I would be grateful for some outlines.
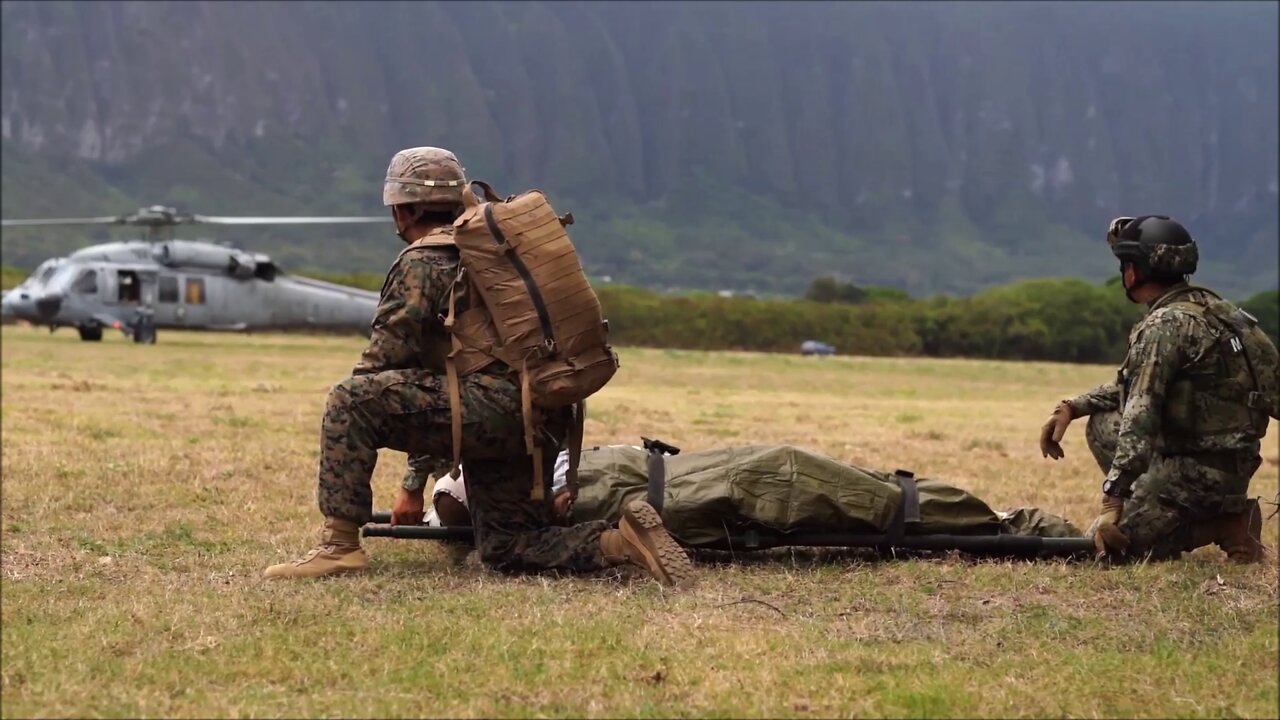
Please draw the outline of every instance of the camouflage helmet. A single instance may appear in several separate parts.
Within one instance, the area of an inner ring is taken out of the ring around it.
[[[1113,219],[1106,237],[1114,255],[1122,261],[1130,261],[1154,275],[1161,277],[1178,277],[1193,274],[1198,266],[1198,248],[1193,238],[1184,226],[1165,215],[1149,215],[1135,218],[1125,217]]]
[[[417,147],[402,150],[395,154],[390,162],[384,183],[383,197],[384,205],[389,206],[408,203],[420,203],[452,207],[463,204],[462,191],[467,182],[463,168],[454,154],[448,150],[432,147]]]

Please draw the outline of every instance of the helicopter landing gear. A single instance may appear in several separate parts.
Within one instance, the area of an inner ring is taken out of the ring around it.
[[[103,327],[99,324],[94,323],[92,324],[82,325],[77,327],[81,341],[96,342],[102,341],[103,336]]]
[[[131,330],[132,338],[135,343],[153,345],[156,343],[157,335],[153,317],[149,314],[141,314],[131,326]]]

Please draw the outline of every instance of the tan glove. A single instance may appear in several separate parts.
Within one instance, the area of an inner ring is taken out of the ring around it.
[[[1124,499],[1104,494],[1102,504],[1102,512],[1092,523],[1085,534],[1093,540],[1095,547],[1096,559],[1101,559],[1109,554],[1122,554],[1129,548],[1130,540],[1117,528],[1123,511]]]
[[[566,487],[556,493],[553,503],[555,521],[560,525],[568,525],[569,516],[575,499]]]
[[[415,491],[407,490],[400,488],[393,506],[390,525],[422,525],[424,513],[424,488],[419,488]]]
[[[1069,424],[1077,417],[1074,409],[1067,400],[1062,400],[1054,409],[1046,422],[1042,427],[1040,435],[1040,447],[1043,457],[1051,457],[1057,460],[1063,458],[1064,454],[1060,443]]]

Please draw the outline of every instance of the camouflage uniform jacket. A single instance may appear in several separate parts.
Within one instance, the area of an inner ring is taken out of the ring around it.
[[[368,345],[352,372],[353,376],[393,370],[421,368],[444,374],[444,361],[450,349],[450,340],[442,322],[447,313],[450,290],[459,272],[460,258],[456,247],[434,243],[414,243],[404,250],[390,269],[384,282]],[[467,287],[463,284],[455,300],[459,309],[467,307]],[[500,374],[507,371],[506,365],[496,362],[481,372]],[[434,231],[429,237],[452,232],[452,227]]]
[[[1129,485],[1147,470],[1154,453],[1159,451],[1162,416],[1168,388],[1182,373],[1212,373],[1220,364],[1218,334],[1203,318],[1171,304],[1177,302],[1210,303],[1217,299],[1202,291],[1180,283],[1150,304],[1147,314],[1131,331],[1128,352],[1116,382],[1105,384],[1070,401],[1080,416],[1108,410],[1121,410],[1118,447],[1108,476],[1109,480],[1119,480],[1122,487]],[[1257,453],[1257,439],[1245,432],[1214,437],[1213,444],[1217,450]],[[1126,387],[1121,408],[1122,384]]]

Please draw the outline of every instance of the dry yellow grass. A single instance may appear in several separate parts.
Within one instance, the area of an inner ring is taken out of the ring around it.
[[[978,562],[957,557],[884,562],[780,553],[768,560],[703,566],[702,583],[690,593],[668,594],[649,581],[501,577],[457,564],[435,544],[369,540],[374,571],[362,577],[307,583],[263,583],[260,570],[309,548],[315,534],[314,477],[320,414],[327,388],[346,374],[361,348],[360,338],[163,334],[156,347],[138,347],[114,337],[98,345],[27,328],[3,328],[3,644],[0,694],[4,716],[703,716],[1204,716],[1277,714],[1277,573],[1274,564],[1237,568],[1208,548],[1177,562],[1116,569],[1085,563]],[[588,443],[633,442],[643,433],[692,449],[755,442],[792,442],[877,469],[903,467],[967,487],[998,508],[1035,504],[1085,525],[1095,512],[1100,478],[1083,443],[1082,422],[1069,430],[1064,462],[1043,461],[1035,446],[1036,430],[1056,400],[1109,378],[1111,368],[1049,364],[711,354],[627,349],[619,377],[593,402]],[[389,506],[405,458],[385,452],[374,481],[379,506]],[[1278,491],[1274,425],[1252,491],[1270,497]],[[1276,521],[1270,521],[1265,539],[1276,547]]]

